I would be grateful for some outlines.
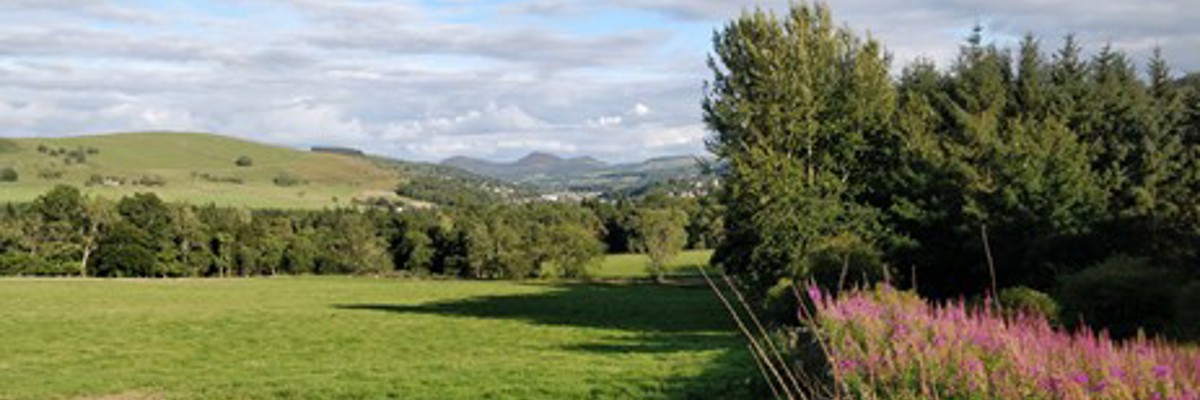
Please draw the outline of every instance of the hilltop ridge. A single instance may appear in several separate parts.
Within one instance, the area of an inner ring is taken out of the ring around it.
[[[391,196],[402,176],[394,169],[381,166],[365,158],[325,152],[311,152],[209,133],[151,132],[131,132],[55,138],[16,138],[0,139],[0,168],[13,167],[21,176],[17,182],[1,184],[0,201],[20,202],[29,201],[55,185],[66,184],[80,187],[92,194],[115,198],[139,192],[152,192],[168,200],[264,208],[319,208],[350,204],[354,199],[381,196]]]

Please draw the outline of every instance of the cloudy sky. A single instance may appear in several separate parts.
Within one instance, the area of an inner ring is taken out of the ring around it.
[[[459,154],[504,160],[535,150],[623,161],[658,155],[701,153],[706,133],[700,121],[699,104],[712,31],[754,1],[714,0],[513,0],[379,1],[355,0],[0,0],[0,136],[47,136],[133,130],[209,131],[289,146],[343,145],[407,159],[436,160]],[[836,19],[882,40],[894,55],[896,68],[917,56],[948,61],[971,26],[979,21],[1002,44],[1029,30],[1056,46],[1064,33],[1077,32],[1092,49],[1108,41],[1140,58],[1159,45],[1178,70],[1200,70],[1200,7],[1195,0],[830,0]],[[761,6],[779,9],[787,1],[761,1]]]

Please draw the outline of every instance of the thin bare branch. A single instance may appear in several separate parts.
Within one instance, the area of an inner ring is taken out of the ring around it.
[[[775,380],[775,384],[779,385],[787,399],[794,400],[795,396],[791,392],[786,382],[778,370],[770,360],[766,353],[742,320],[735,309],[724,295],[719,288],[702,267],[697,267],[703,277],[723,305],[733,318],[739,329],[746,337],[750,344],[762,361],[768,368]],[[772,384],[769,380],[767,384]]]

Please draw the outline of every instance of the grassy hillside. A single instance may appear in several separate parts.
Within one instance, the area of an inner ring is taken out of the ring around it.
[[[752,398],[745,390],[755,373],[746,348],[712,294],[706,288],[645,285],[560,285],[506,282],[422,281],[357,278],[272,278],[227,280],[158,280],[0,279],[0,377],[0,399],[105,398],[155,399],[230,398],[394,398],[415,399]]]
[[[21,202],[30,200],[57,184],[68,184],[82,187],[90,193],[114,198],[139,192],[154,192],[167,200],[238,206],[281,208],[316,208],[347,204],[354,198],[391,194],[400,178],[399,172],[362,158],[344,155],[302,151],[209,134],[177,133],[126,133],[51,139],[36,138],[0,140],[0,168],[13,167],[20,173],[20,181],[13,183],[0,183],[0,202]],[[249,166],[235,166],[235,161],[243,155],[253,161]]]

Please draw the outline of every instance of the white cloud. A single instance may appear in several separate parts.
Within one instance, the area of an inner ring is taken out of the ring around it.
[[[595,128],[606,128],[615,127],[622,124],[623,119],[621,116],[603,116],[596,118],[587,120],[585,123],[587,126]]]
[[[460,114],[447,116],[431,116],[420,119],[391,124],[386,130],[384,138],[389,139],[408,139],[431,135],[448,136],[494,133],[525,132],[538,130],[549,126],[546,122],[529,114],[517,106],[513,105],[500,106],[495,103],[488,103],[484,108],[470,110]]]
[[[649,107],[641,103],[637,103],[632,110],[632,114],[638,116],[643,116],[648,114],[652,111]]]
[[[602,0],[596,1],[532,0],[495,3],[470,1],[446,3],[351,0],[224,0],[214,3],[101,0],[0,0],[0,135],[17,136],[156,129],[212,131],[292,145],[339,144],[405,158],[431,160],[459,154],[511,159],[533,149],[621,161],[656,155],[704,152],[700,106],[702,81],[710,78],[704,64],[712,30],[745,8],[757,4],[777,11],[787,6],[787,0]],[[1076,31],[1092,50],[1109,40],[1141,62],[1151,47],[1160,45],[1177,70],[1200,70],[1200,8],[1172,0],[1144,1],[1098,0],[979,2],[971,0],[830,0],[836,21],[883,40],[900,66],[918,56],[949,63],[970,26],[979,20],[988,27],[989,36],[1004,44],[1028,30],[1040,34],[1048,51],[1067,31]]]

